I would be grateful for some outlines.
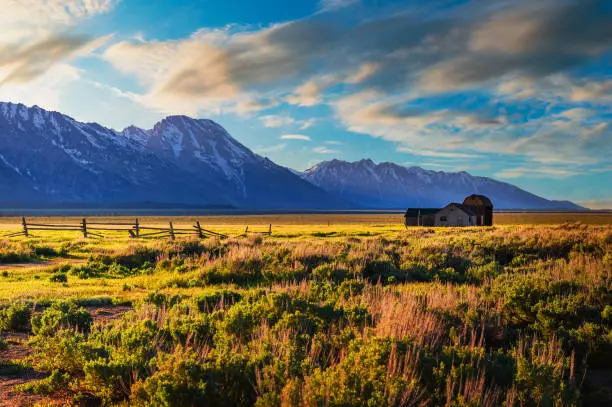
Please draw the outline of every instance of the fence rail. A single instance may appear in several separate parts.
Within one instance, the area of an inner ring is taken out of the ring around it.
[[[174,241],[177,235],[190,235],[202,238],[214,236],[224,238],[229,237],[228,235],[203,228],[198,220],[189,228],[184,227],[180,228],[175,227],[171,220],[166,227],[142,226],[137,218],[133,223],[127,222],[104,222],[96,221],[90,222],[85,218],[78,224],[65,224],[35,223],[29,222],[24,216],[21,219],[22,230],[9,233],[4,235],[0,235],[0,238],[4,238],[21,236],[30,237],[32,231],[70,231],[81,232],[84,238],[94,237],[101,238],[108,237],[103,235],[104,232],[127,232],[130,238],[138,239],[141,238],[155,238],[166,237]],[[272,225],[270,225],[268,232],[263,233],[271,236]],[[244,236],[250,233],[258,233],[256,232],[249,232],[247,227]]]
[[[244,236],[246,236],[250,234],[259,235],[264,235],[271,236],[272,234],[272,226],[270,223],[268,230],[266,231],[253,231],[249,230],[249,226],[246,226],[245,233],[244,231]]]

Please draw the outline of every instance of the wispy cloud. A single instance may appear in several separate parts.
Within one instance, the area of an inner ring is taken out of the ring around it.
[[[0,39],[0,43],[22,43],[45,37],[56,31],[63,31],[67,28],[95,15],[110,12],[121,0],[0,0],[0,27],[2,27],[2,35]]]
[[[313,126],[317,123],[318,120],[316,118],[312,118],[307,120],[301,121],[299,122],[300,126],[299,130],[306,130]]]
[[[262,117],[261,115],[260,120],[265,127],[274,128],[282,127],[290,125],[295,123],[294,119],[288,116],[267,115]]]
[[[270,146],[262,147],[261,146],[254,149],[255,152],[263,155],[271,153],[277,153],[283,151],[287,146],[286,142],[281,144],[274,145]]]
[[[443,151],[424,149],[419,150],[413,149],[406,147],[398,147],[396,151],[408,153],[415,155],[428,157],[449,158],[481,158],[484,156],[477,154],[473,154],[456,152],[448,151]]]
[[[322,146],[317,147],[313,148],[313,152],[317,153],[318,154],[341,154],[341,151],[339,150],[329,149],[328,147]]]
[[[540,2],[474,1],[453,3],[433,1],[422,4],[403,3],[394,7],[374,7],[367,19],[359,19],[348,7],[356,2],[341,0],[329,0],[320,3],[320,12],[304,18],[256,29],[235,29],[199,30],[186,39],[159,41],[128,40],[112,45],[104,54],[105,59],[122,72],[137,77],[147,89],[140,100],[156,108],[190,108],[208,111],[259,111],[288,102],[305,107],[329,104],[347,130],[383,138],[408,146],[415,151],[435,151],[439,154],[472,155],[469,151],[503,153],[510,144],[514,154],[524,154],[535,159],[566,159],[567,130],[544,137],[542,133],[554,125],[537,117],[540,134],[529,142],[514,143],[533,129],[512,124],[495,102],[496,92],[512,92],[515,96],[528,97],[539,84],[556,75],[565,74],[602,57],[612,49],[612,15],[601,0],[544,0]],[[457,106],[457,102],[422,105],[422,99],[464,90],[476,90],[491,97],[477,105]],[[573,103],[609,95],[608,83],[590,84],[577,81],[568,92]],[[262,121],[266,127],[300,126],[304,131],[311,123],[265,116]],[[526,149],[538,139],[546,139],[551,149]],[[589,143],[581,143],[581,160],[593,151]],[[574,126],[574,135],[582,129],[583,124]],[[444,148],[432,148],[432,140]]]
[[[80,81],[82,71],[69,65],[72,60],[89,55],[108,41],[113,35],[97,37],[75,32],[76,26],[83,21],[96,15],[108,12],[120,2],[118,0],[0,0],[0,26],[3,30],[0,39],[0,98],[22,102],[30,102],[50,108],[58,108],[61,96],[68,86]]]
[[[307,141],[311,141],[311,139],[310,137],[306,135],[296,134],[285,134],[280,136],[280,139],[287,140],[296,140]]]
[[[95,49],[102,45],[109,37],[91,40],[89,37],[81,36],[60,36],[50,36],[30,45],[21,48],[13,47],[7,47],[7,49],[0,49],[0,68],[5,68],[5,73],[0,78],[0,84],[13,83],[23,83],[28,82],[44,73],[54,65],[71,57],[82,55]]]
[[[520,167],[507,169],[497,172],[494,176],[504,179],[511,179],[524,177],[537,178],[566,178],[581,174],[581,171],[563,168],[553,167],[544,167]]]
[[[612,198],[608,199],[600,200],[587,201],[578,203],[582,206],[586,207],[590,209],[599,210],[612,210]]]
[[[331,11],[336,10],[356,4],[360,2],[360,0],[320,0],[317,8],[321,11]]]

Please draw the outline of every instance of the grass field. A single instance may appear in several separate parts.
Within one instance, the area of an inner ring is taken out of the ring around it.
[[[403,228],[401,215],[387,214],[197,217],[203,226],[231,237],[198,240],[185,236],[174,241],[129,239],[127,232],[114,232],[104,239],[85,239],[77,232],[36,232],[33,237],[0,240],[0,405],[235,406],[532,406],[605,405],[612,402],[612,228],[608,214],[499,214],[492,228]],[[16,218],[0,218],[0,235],[19,228]],[[140,224],[165,226],[169,218],[144,217]],[[273,236],[242,235],[247,224],[251,231],[264,231],[273,224]],[[76,217],[36,221],[71,224],[80,222]],[[174,218],[176,226],[190,226],[196,218]],[[531,224],[516,224],[535,217]]]

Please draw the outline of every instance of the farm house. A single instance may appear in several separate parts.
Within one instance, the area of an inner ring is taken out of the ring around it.
[[[466,198],[462,204],[456,203],[451,203],[443,208],[408,208],[405,214],[405,226],[435,226],[439,227],[444,226],[492,226],[493,222],[493,204],[487,196],[473,194]]]

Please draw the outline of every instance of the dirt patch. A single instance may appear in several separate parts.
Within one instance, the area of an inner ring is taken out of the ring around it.
[[[0,406],[12,407],[31,406],[37,403],[45,403],[51,405],[66,405],[69,399],[69,394],[56,394],[53,398],[29,393],[16,390],[16,386],[25,384],[36,380],[40,380],[46,378],[47,374],[40,372],[21,364],[25,358],[32,354],[32,350],[26,345],[30,335],[26,333],[12,333],[3,335],[3,340],[7,345],[6,349],[0,350]]]
[[[50,396],[45,396],[18,391],[15,387],[37,380],[43,379],[49,375],[21,364],[26,358],[32,355],[33,351],[28,345],[30,333],[4,333],[1,338],[7,345],[6,349],[0,350],[0,407],[19,407],[32,406],[38,403],[61,406],[69,405],[73,395],[67,390],[60,391]],[[85,307],[91,314],[96,324],[104,325],[119,319],[133,308],[128,306],[109,306],[103,307],[94,306]]]
[[[110,306],[106,307],[84,307],[92,316],[94,323],[104,325],[119,319],[127,312],[133,310],[133,308],[129,306]]]
[[[7,344],[7,348],[0,351],[0,363],[3,363],[13,361],[21,361],[32,353],[31,349],[27,345],[29,338],[29,333],[7,333],[2,335],[3,341]]]

